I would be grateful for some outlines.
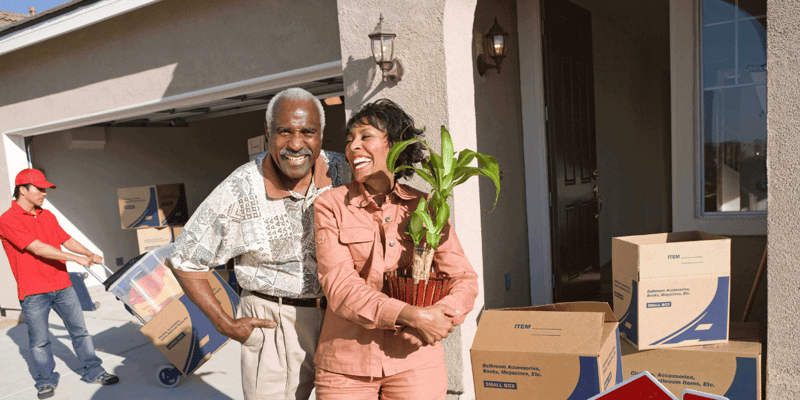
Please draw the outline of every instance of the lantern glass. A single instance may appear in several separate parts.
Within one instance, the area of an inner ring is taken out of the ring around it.
[[[505,41],[505,36],[501,35],[493,35],[491,45],[489,51],[491,57],[498,57],[496,56],[504,57]]]
[[[372,51],[375,62],[379,64],[381,68],[387,70],[393,59],[393,36],[378,36],[372,38]]]

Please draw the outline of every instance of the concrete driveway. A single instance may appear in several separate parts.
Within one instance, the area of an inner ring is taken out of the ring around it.
[[[94,337],[94,344],[106,370],[119,376],[120,383],[109,386],[83,383],[74,371],[81,368],[81,364],[73,352],[69,336],[61,320],[54,311],[50,316],[51,343],[56,360],[56,371],[61,375],[54,399],[215,399],[242,399],[240,364],[240,344],[232,339],[193,374],[183,378],[179,386],[172,388],[163,388],[156,379],[157,368],[169,362],[140,331],[141,323],[124,309],[123,303],[99,286],[89,288],[93,301],[101,303],[97,310],[84,313],[89,331]],[[14,324],[6,321],[0,325],[0,389],[0,400],[37,399],[37,393],[30,370],[27,329],[27,324]]]

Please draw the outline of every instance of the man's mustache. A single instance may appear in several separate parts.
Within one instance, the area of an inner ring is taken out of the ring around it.
[[[278,153],[282,156],[287,157],[312,156],[312,151],[309,149],[305,148],[295,152],[295,151],[287,149],[283,149]]]

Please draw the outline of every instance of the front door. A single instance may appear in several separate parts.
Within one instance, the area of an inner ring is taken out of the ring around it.
[[[597,174],[592,55],[591,16],[588,11],[566,0],[542,0],[545,77],[546,128],[548,139],[548,151],[554,301],[560,302],[584,299],[598,291],[600,286],[598,217],[601,206],[597,184]]]

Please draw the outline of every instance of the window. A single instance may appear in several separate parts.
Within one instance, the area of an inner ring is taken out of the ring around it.
[[[765,212],[767,208],[766,149],[767,122],[766,89],[766,0],[702,0],[702,121],[703,213],[734,212]]]

